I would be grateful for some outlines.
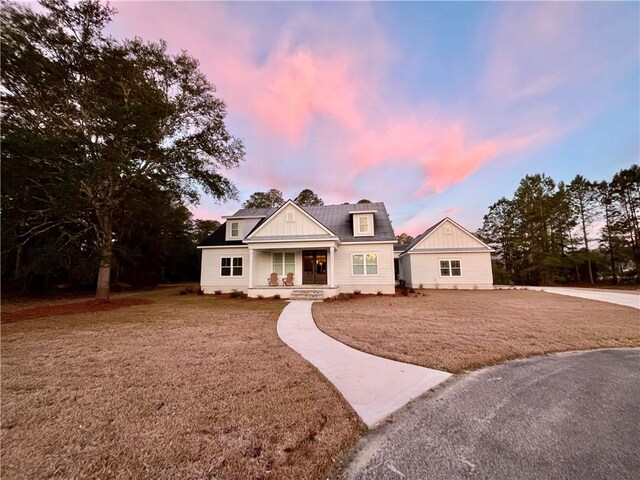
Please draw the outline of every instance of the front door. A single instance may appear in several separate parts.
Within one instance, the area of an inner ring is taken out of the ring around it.
[[[303,262],[303,269],[302,284],[316,284],[327,285],[327,250],[310,250],[302,252]]]

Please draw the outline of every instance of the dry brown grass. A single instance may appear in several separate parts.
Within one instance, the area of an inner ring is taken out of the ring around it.
[[[93,313],[28,320],[2,325],[2,478],[321,478],[364,428],[356,415],[327,381],[317,371],[277,338],[275,324],[284,302],[272,300],[223,299],[213,296],[178,296],[175,292],[159,291],[137,297],[155,300],[153,304]]]
[[[327,302],[314,304],[313,312],[317,325],[327,334],[355,348],[380,356],[455,373],[501,362],[511,359],[553,352],[608,347],[627,347],[640,346],[640,312],[635,309],[601,302],[539,292],[518,290],[470,291],[458,291],[430,290],[417,297],[372,297],[342,302]]]

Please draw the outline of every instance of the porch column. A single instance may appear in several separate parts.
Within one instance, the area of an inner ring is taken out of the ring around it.
[[[335,262],[335,247],[331,246],[330,245],[329,252],[329,285],[331,288],[335,287],[335,268],[334,270]]]
[[[249,249],[249,254],[248,273],[249,277],[248,282],[248,287],[249,289],[253,288],[253,265],[254,251],[250,246]]]

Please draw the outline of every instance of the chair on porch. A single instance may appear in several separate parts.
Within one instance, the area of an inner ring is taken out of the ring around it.
[[[292,272],[288,272],[285,279],[284,277],[283,280],[283,285],[286,286],[292,286],[294,285],[293,280],[294,273]]]
[[[271,286],[278,286],[278,275],[276,272],[272,272],[274,273],[271,273],[269,278],[268,279],[268,285]]]

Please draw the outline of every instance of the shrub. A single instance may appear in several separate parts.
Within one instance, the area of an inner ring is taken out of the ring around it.
[[[382,296],[383,295],[382,291],[378,290],[380,291],[377,291],[376,295],[378,296]]]
[[[423,289],[423,285],[424,284],[420,283],[418,288],[421,290]]]
[[[258,299],[263,299],[264,297],[264,296],[260,294],[258,295],[257,296]]]
[[[416,291],[412,288],[410,288],[409,287],[408,292],[414,294],[415,292]]]
[[[187,289],[182,289],[179,293],[179,295],[184,296],[185,296],[189,293]]]
[[[281,298],[280,294],[276,294],[271,297],[275,300],[277,300]]]
[[[200,295],[204,295],[204,290],[201,288],[199,288],[197,294]]]
[[[215,290],[214,293],[216,295],[221,295],[222,293],[222,291],[220,290]]]
[[[359,295],[361,294],[361,290],[354,290],[353,294],[355,295]]]
[[[247,294],[245,292],[235,289],[234,289],[230,292],[229,297],[232,298],[243,298],[241,299],[247,298]]]

